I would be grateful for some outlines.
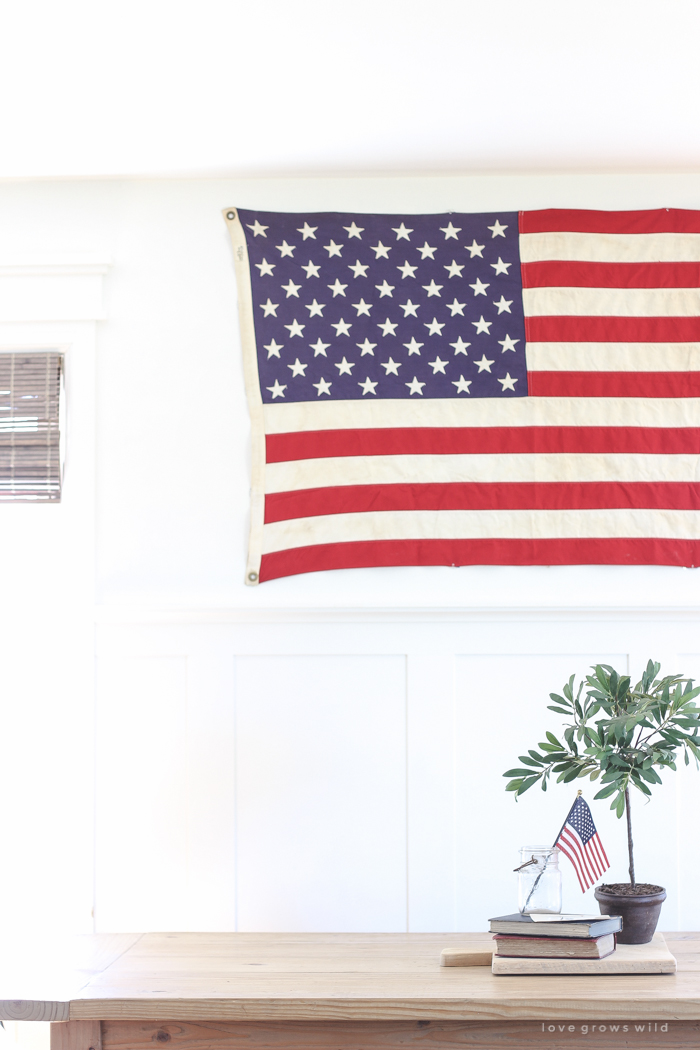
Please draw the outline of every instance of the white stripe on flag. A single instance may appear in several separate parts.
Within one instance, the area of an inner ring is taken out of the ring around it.
[[[266,468],[266,492],[273,493],[329,486],[412,483],[420,484],[469,482],[490,483],[515,482],[694,482],[699,480],[698,456],[685,454],[601,453],[511,453],[503,454],[388,455],[316,458],[268,464]]]
[[[700,312],[700,288],[615,288],[583,287],[538,287],[522,289],[525,316],[602,316],[649,317],[698,316]]]
[[[520,256],[523,263],[548,260],[565,260],[589,262],[655,262],[700,261],[700,234],[688,233],[620,234],[581,233],[577,232],[546,232],[520,235]]]
[[[266,433],[274,434],[312,430],[433,427],[538,426],[697,427],[700,416],[700,398],[545,398],[532,396],[519,398],[483,398],[459,401],[450,399],[378,401],[374,403],[367,401],[319,401],[264,405]]]
[[[598,372],[619,371],[700,371],[700,343],[552,343],[533,342],[527,344],[527,365],[529,371],[594,371]]]
[[[263,554],[296,547],[356,541],[427,539],[526,538],[531,539],[637,537],[641,538],[700,539],[700,511],[629,509],[576,510],[394,511],[338,514],[300,518],[266,524],[263,529]]]

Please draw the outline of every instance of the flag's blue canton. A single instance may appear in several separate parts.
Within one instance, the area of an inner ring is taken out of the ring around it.
[[[264,403],[337,400],[515,397],[528,395],[517,213],[409,215],[371,215],[331,213],[282,214],[239,210],[249,252],[261,391]]]
[[[596,832],[596,830],[589,807],[583,799],[579,797],[576,800],[571,810],[566,822],[571,825],[578,834],[584,845],[586,845]]]

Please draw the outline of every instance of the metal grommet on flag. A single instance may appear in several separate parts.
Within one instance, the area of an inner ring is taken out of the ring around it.
[[[249,572],[247,578],[249,583],[257,583],[258,581],[258,574],[255,572]]]
[[[234,210],[230,210],[226,212],[226,218],[231,221],[235,220],[236,216],[236,212]]]

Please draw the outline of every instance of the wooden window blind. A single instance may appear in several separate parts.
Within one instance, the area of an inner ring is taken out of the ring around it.
[[[61,439],[59,421],[63,366],[63,354],[53,352],[0,352],[0,502],[59,502],[61,498]]]

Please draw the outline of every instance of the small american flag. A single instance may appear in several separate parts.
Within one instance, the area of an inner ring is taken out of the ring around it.
[[[234,246],[253,452],[251,523],[246,583],[323,569],[400,565],[533,564],[700,564],[700,212],[663,209],[637,212],[550,211],[433,214],[279,213],[231,209],[225,213]]]
[[[589,806],[581,797],[577,797],[566,819],[554,846],[562,851],[573,864],[583,893],[598,880],[610,866],[601,841],[594,824]]]

